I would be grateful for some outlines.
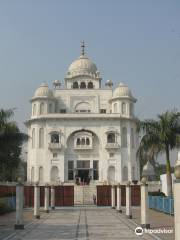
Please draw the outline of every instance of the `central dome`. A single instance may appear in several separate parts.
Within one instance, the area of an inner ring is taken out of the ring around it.
[[[68,70],[67,75],[73,77],[71,76],[86,75],[92,75],[96,76],[98,72],[97,69],[96,65],[86,56],[85,55],[81,55],[79,58],[72,62],[73,63],[69,66]]]

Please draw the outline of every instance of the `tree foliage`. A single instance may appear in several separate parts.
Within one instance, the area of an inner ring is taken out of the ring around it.
[[[5,110],[1,109],[0,112],[0,181],[11,181],[15,180],[16,176],[16,171],[18,167],[21,160],[20,158],[22,147],[23,142],[27,139],[27,135],[23,133],[21,133],[17,125],[14,121],[11,120],[15,112],[11,109],[9,110]]]
[[[165,113],[158,115],[158,120],[153,120],[151,119],[143,121],[138,121],[137,127],[138,131],[143,133],[143,134],[137,154],[140,160],[141,169],[146,161],[149,160],[155,167],[157,157],[159,154],[164,153],[166,154],[166,171],[169,190],[169,195],[173,194],[172,193],[172,185],[171,172],[170,155],[170,151],[180,146],[180,113],[174,110],[175,111],[166,111]]]

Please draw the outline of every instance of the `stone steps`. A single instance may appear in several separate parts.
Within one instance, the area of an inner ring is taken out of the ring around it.
[[[95,185],[83,186],[76,186],[78,185],[74,186],[74,204],[77,205],[93,205],[94,203],[93,199],[93,195],[97,195],[96,187]]]

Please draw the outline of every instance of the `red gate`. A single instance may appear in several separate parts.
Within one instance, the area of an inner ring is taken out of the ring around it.
[[[97,206],[111,206],[111,186],[109,185],[104,185],[100,186],[97,186]],[[140,192],[140,185],[131,185],[131,202],[132,206],[139,206],[140,204],[141,193]],[[126,187],[125,185],[121,185],[121,202],[122,206],[125,206],[126,204]],[[116,203],[117,199],[117,193],[116,189],[117,189],[115,186],[115,204],[118,204]]]
[[[103,185],[101,186],[97,186],[97,206],[110,206],[111,204],[111,186],[109,185]]]
[[[56,186],[55,189],[55,205],[58,206],[73,206],[74,204],[74,186]]]

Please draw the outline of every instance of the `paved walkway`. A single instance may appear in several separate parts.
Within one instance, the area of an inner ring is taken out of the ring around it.
[[[1,240],[63,240],[72,240],[70,239],[79,240],[121,240],[131,240],[142,239],[146,240],[159,239],[154,237],[147,234],[143,234],[143,236],[139,237],[133,232],[136,227],[132,221],[127,220],[125,216],[116,212],[116,211],[109,208],[101,207],[87,207],[83,207],[61,208],[52,211],[48,214],[43,213],[40,220],[35,220],[25,226],[25,230],[18,230],[14,231],[12,228],[6,236],[0,235]]]

